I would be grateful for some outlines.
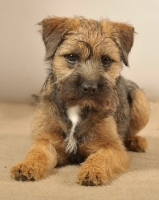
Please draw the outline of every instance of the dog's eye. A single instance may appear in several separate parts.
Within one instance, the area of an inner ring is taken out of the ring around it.
[[[74,54],[68,54],[66,55],[65,56],[65,57],[68,62],[68,63],[73,64],[77,63],[75,62],[78,61],[78,55]]]
[[[101,58],[102,65],[105,67],[106,67],[110,66],[113,61],[113,60],[108,57],[107,55],[103,55]]]

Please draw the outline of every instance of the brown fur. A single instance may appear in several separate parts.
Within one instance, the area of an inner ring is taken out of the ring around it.
[[[43,20],[40,24],[42,27],[41,33],[46,47],[46,59],[50,64],[50,72],[37,98],[37,107],[34,118],[33,127],[33,143],[28,153],[23,161],[12,167],[11,172],[11,177],[17,180],[28,181],[38,180],[48,175],[52,168],[58,166],[74,163],[82,163],[77,176],[77,183],[85,185],[102,185],[106,184],[118,175],[126,170],[129,165],[129,158],[125,149],[136,151],[145,151],[147,144],[145,139],[135,135],[148,123],[149,113],[149,107],[146,97],[136,84],[123,78],[120,74],[123,64],[128,65],[128,55],[133,44],[134,30],[132,26],[122,23],[112,22],[104,19],[100,21],[90,20],[81,17],[71,18],[66,18],[54,17]]]
[[[125,146],[130,150],[140,152],[144,152],[147,147],[147,143],[146,139],[141,137],[142,136],[136,136],[137,133],[144,128],[145,124],[147,124],[149,117],[149,105],[147,101],[145,96],[141,90],[137,88],[137,89],[134,90],[132,94],[132,99],[130,106],[131,107],[130,112],[130,117],[131,115],[130,122],[130,126],[128,139],[125,142]]]

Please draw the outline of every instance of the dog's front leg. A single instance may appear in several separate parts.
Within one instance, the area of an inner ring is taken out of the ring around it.
[[[111,119],[113,118],[108,118],[99,124],[99,126],[95,127],[94,131],[96,135],[95,139],[91,140],[85,144],[84,144],[82,148],[84,148],[89,153],[88,157],[82,165],[79,170],[77,178],[77,181],[79,184],[91,186],[98,185],[105,185],[114,178],[118,175],[126,170],[129,165],[130,160],[124,147],[117,133],[116,128],[115,122]]]
[[[125,152],[121,152],[118,150],[109,147],[106,149],[102,149],[95,153],[90,155],[82,165],[79,171],[77,178],[78,179],[77,181],[79,184],[91,186],[100,185],[105,185],[119,174],[125,171],[128,166],[129,160]]]
[[[34,142],[24,160],[18,163],[14,166],[11,169],[10,174],[11,172],[11,177],[17,180],[26,181],[31,181],[38,180],[43,177],[44,177],[50,172],[51,168],[55,167],[55,166],[57,163],[57,154],[55,149],[51,143],[49,143],[49,141],[42,139],[41,139]]]

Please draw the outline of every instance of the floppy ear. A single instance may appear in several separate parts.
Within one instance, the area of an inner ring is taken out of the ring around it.
[[[129,65],[128,60],[128,55],[132,47],[134,39],[134,28],[131,26],[127,24],[123,23],[117,23],[115,22],[113,23],[117,32],[120,44],[120,46],[122,54],[122,59],[125,65],[127,66]]]
[[[46,60],[50,60],[54,55],[58,47],[62,41],[66,32],[68,31],[68,29],[66,25],[67,24],[66,21],[68,21],[67,18],[54,17],[52,18],[47,18],[42,21],[43,22],[37,23],[42,26],[42,28],[40,32],[42,33],[42,37],[46,48]]]

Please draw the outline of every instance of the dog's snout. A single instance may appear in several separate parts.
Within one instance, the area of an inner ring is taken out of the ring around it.
[[[95,94],[98,88],[97,84],[95,83],[83,82],[85,83],[82,83],[81,87],[84,94],[90,95]]]

